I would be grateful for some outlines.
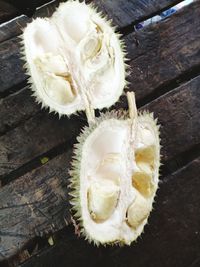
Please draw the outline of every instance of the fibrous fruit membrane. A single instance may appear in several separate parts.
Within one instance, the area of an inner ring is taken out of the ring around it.
[[[60,5],[51,18],[38,18],[34,20],[26,27],[22,36],[24,47],[24,57],[27,62],[27,67],[33,86],[34,95],[37,99],[45,107],[49,107],[51,111],[57,112],[61,115],[69,115],[81,110],[85,110],[88,117],[92,116],[93,110],[111,106],[118,100],[125,86],[125,58],[124,45],[119,39],[119,35],[114,32],[115,30],[107,20],[90,5],[76,1],[69,1]]]
[[[80,227],[80,231],[90,242],[92,241],[96,244],[112,244],[116,243],[129,245],[141,234],[149,216],[158,185],[160,157],[159,128],[151,113],[145,112],[138,114],[135,105],[134,95],[128,92],[129,112],[123,111],[113,111],[109,113],[103,114],[93,123],[88,127],[85,128],[78,138],[78,142],[75,146],[74,153],[74,157],[70,173],[71,177],[71,203],[75,218]]]

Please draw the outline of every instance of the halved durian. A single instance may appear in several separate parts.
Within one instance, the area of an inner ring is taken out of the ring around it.
[[[124,45],[119,39],[119,34],[116,34],[109,21],[108,21],[90,5],[76,1],[70,1],[61,4],[51,18],[38,18],[32,21],[25,29],[22,37],[25,49],[25,59],[27,62],[27,68],[32,81],[34,94],[38,102],[41,102],[43,106],[49,107],[51,111],[55,111],[61,114],[69,115],[77,111],[85,110],[89,120],[93,115],[93,110],[111,106],[118,100],[125,86],[125,70]]]
[[[72,162],[71,179],[71,202],[75,217],[79,222],[81,233],[91,242],[104,244],[117,243],[130,245],[141,234],[146,223],[151,210],[156,191],[158,187],[158,182],[160,159],[159,128],[151,113],[144,112],[137,115],[137,110],[135,104],[134,93],[128,93],[129,113],[125,111],[113,111],[109,113],[103,114],[87,127],[83,131],[78,138],[78,142],[75,146],[74,153],[74,158]]]

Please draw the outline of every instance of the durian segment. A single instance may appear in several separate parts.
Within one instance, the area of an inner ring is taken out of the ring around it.
[[[144,162],[148,163],[151,168],[154,169],[155,159],[156,149],[155,145],[148,145],[150,146],[143,147],[137,150],[135,155],[137,163],[138,162]]]
[[[147,218],[148,217],[151,210],[151,202],[150,202],[138,193],[138,195],[137,193],[133,202],[130,206],[127,211],[127,220],[129,225],[135,229],[137,229]]]
[[[157,157],[157,152],[156,148],[157,142],[158,142],[157,137],[154,132],[154,128],[153,126],[151,130],[144,122],[143,128],[139,129],[138,132],[138,143],[139,141],[141,145],[137,149],[135,153],[136,162],[146,162],[153,171],[154,167]]]
[[[72,163],[73,167],[71,172],[72,180],[71,186],[74,190],[72,192],[73,197],[72,202],[73,208],[76,213],[75,217],[80,221],[81,233],[91,242],[98,244],[103,244],[118,243],[130,245],[142,233],[151,210],[156,191],[158,187],[158,180],[160,155],[159,134],[159,129],[152,115],[145,112],[136,116],[135,109],[131,109],[130,112],[114,112],[103,114],[89,127],[85,129],[78,139],[79,143],[76,145],[75,158]],[[144,155],[138,160],[136,157],[138,151],[142,151],[154,145],[154,153],[149,162]],[[135,103],[130,101],[131,106]]]
[[[132,177],[132,181],[133,185],[142,195],[146,197],[150,197],[155,193],[156,187],[154,181],[154,177],[156,177],[155,170],[155,164],[157,160],[158,156],[156,154],[157,152],[156,145],[158,142],[157,137],[154,132],[154,128],[149,129],[149,125],[144,124],[142,128],[140,127],[138,130],[138,142],[141,144],[135,150],[135,162],[137,167],[134,172]]]
[[[108,107],[117,101],[122,93],[125,83],[124,49],[119,37],[109,23],[91,6],[79,1],[69,1],[61,4],[51,18],[39,19],[34,20],[25,28],[23,36],[25,49],[25,56],[27,63],[29,73],[32,77],[34,94],[39,102],[42,102],[43,106],[50,107],[50,110],[57,111],[60,115],[64,114],[69,115],[80,110],[85,110],[88,118],[92,117],[92,109]]]
[[[119,196],[120,190],[119,186],[117,186],[112,182],[107,179],[95,181],[92,182],[88,191],[88,203],[89,209],[92,219],[96,221],[96,222],[100,222],[109,218],[113,212],[116,207]]]
[[[155,189],[153,181],[153,172],[147,163],[141,162],[137,162],[138,169],[133,173],[132,179],[132,183],[133,185],[143,196],[148,197],[152,196],[152,195],[155,191]]]

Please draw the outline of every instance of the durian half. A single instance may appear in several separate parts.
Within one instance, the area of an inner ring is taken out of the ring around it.
[[[158,185],[160,158],[159,128],[151,113],[144,112],[137,115],[134,94],[128,92],[129,112],[123,111],[115,111],[101,115],[95,122],[86,127],[77,139],[78,141],[74,149],[74,156],[70,173],[71,177],[71,203],[76,222],[79,224],[81,233],[91,242],[92,241],[96,244],[102,244],[117,243],[129,245],[133,241],[141,234],[149,216],[152,206]]]
[[[125,57],[124,46],[115,30],[107,20],[90,5],[76,1],[69,1],[61,4],[51,18],[38,18],[32,21],[25,29],[22,37],[24,45],[24,52],[27,63],[28,74],[31,76],[34,94],[38,102],[41,102],[43,106],[49,107],[51,111],[55,111],[61,114],[69,115],[81,110],[85,110],[88,117],[93,116],[93,110],[111,106],[119,99],[125,85]]]

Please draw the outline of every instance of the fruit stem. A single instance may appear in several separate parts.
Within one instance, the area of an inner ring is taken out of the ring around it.
[[[131,120],[137,120],[137,109],[135,99],[135,93],[133,92],[127,92],[127,96],[129,111],[129,116]]]
[[[137,119],[138,115],[137,110],[135,99],[135,93],[133,92],[127,92],[127,96],[129,111],[129,116],[131,120],[132,127],[131,128],[131,136],[133,140],[132,140],[134,143],[135,138],[136,140],[137,125]]]
[[[95,114],[94,109],[90,108],[92,107],[87,107],[89,108],[86,108],[86,115],[88,123],[89,124],[96,122],[95,121]]]

